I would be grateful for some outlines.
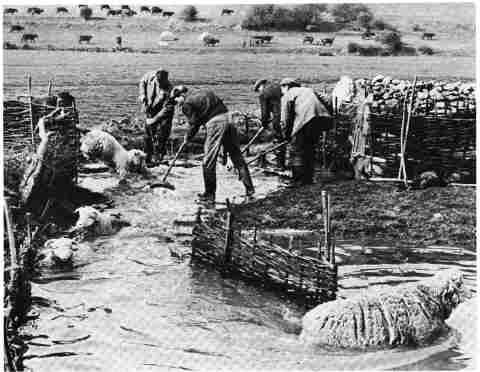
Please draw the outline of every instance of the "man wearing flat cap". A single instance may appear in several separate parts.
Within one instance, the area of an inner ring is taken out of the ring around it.
[[[258,95],[261,111],[261,123],[264,128],[268,128],[269,121],[271,122],[275,140],[279,142],[285,141],[280,122],[281,120],[281,98],[282,96],[280,84],[271,83],[266,79],[259,79],[254,86],[254,91],[258,93]],[[284,146],[275,152],[278,167],[282,169],[285,167],[285,155],[286,151]]]
[[[314,174],[315,148],[317,146],[321,132],[327,130],[331,129],[332,119],[330,113],[318,98],[313,89],[305,87],[301,87],[297,81],[291,78],[285,78],[280,82],[282,93],[282,120],[284,124],[284,131],[287,142],[288,140],[289,166],[292,170],[292,186],[313,184]]]
[[[158,161],[162,160],[167,148],[167,142],[170,136],[175,105],[167,105],[172,86],[168,78],[168,70],[160,69],[146,73],[142,78],[139,85],[139,101],[141,102],[143,111],[146,115],[146,121],[144,139],[144,150],[147,156],[146,161],[148,165],[152,165],[153,156],[156,155]]]

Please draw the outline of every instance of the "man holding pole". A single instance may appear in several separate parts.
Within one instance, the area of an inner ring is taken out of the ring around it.
[[[258,92],[258,96],[261,110],[261,122],[263,128],[267,128],[270,121],[271,122],[276,142],[284,142],[284,137],[280,122],[281,120],[281,102],[282,94],[280,84],[269,83],[267,79],[259,79],[254,86],[254,91]],[[285,157],[286,151],[285,147],[282,147],[276,151],[276,156],[277,166],[281,169],[285,169]]]
[[[172,86],[168,78],[168,71],[160,69],[158,70],[149,72],[142,77],[139,86],[139,100],[146,115],[146,120],[144,140],[144,150],[147,156],[146,161],[148,166],[154,165],[152,161],[155,154],[160,162],[163,158],[167,149],[167,142],[170,136],[174,111],[171,105],[170,109],[164,110],[169,98]]]
[[[182,104],[182,110],[189,124],[189,129],[185,137],[184,143],[190,141],[195,135],[203,124],[206,129],[206,137],[204,146],[203,169],[203,175],[205,188],[205,192],[198,195],[200,200],[206,202],[214,202],[216,191],[216,165],[219,152],[222,145],[230,157],[239,174],[239,178],[243,183],[245,187],[247,199],[251,198],[254,193],[254,188],[247,165],[241,153],[237,131],[234,125],[231,115],[222,100],[211,90],[203,90],[190,95],[185,98],[184,91],[181,96],[176,98],[177,103]]]
[[[313,89],[305,87],[301,87],[299,83],[290,78],[285,78],[280,82],[282,93],[282,120],[284,124],[285,139],[288,141],[289,165],[292,170],[292,181],[291,186],[296,186],[312,184],[314,177],[315,146],[318,144],[321,132],[331,129],[333,125],[333,118],[325,107],[319,100]]]

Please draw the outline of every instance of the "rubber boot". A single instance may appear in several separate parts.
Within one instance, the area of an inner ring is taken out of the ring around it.
[[[249,196],[248,197],[253,195],[255,191],[251,177],[248,168],[248,167],[245,162],[243,165],[239,167],[238,171],[239,175],[239,179],[242,181],[245,187],[246,191],[246,196]]]
[[[215,201],[216,187],[216,173],[214,169],[213,171],[203,168],[203,175],[205,190],[205,192],[201,194],[198,194],[199,198],[204,201]]]

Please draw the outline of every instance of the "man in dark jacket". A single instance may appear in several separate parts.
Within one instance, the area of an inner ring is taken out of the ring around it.
[[[289,164],[292,170],[292,186],[313,184],[314,174],[315,146],[317,146],[321,132],[331,129],[333,121],[332,117],[329,111],[311,88],[301,87],[294,79],[286,78],[281,81],[282,97],[282,119],[285,124],[285,137],[288,142]]]
[[[198,131],[200,126],[204,125],[206,129],[206,137],[204,146],[203,173],[205,188],[205,192],[198,195],[202,201],[215,201],[216,185],[216,166],[218,155],[222,145],[230,157],[239,174],[239,179],[244,183],[247,198],[251,197],[254,193],[254,189],[248,167],[241,153],[237,131],[233,123],[231,115],[221,99],[210,90],[203,90],[187,96],[183,103],[182,110],[187,119],[190,127],[185,137],[185,142],[190,141]]]
[[[163,110],[168,100],[172,86],[168,78],[168,71],[161,69],[156,71],[152,71],[144,75],[141,80],[139,86],[139,99],[142,104],[143,110],[146,114],[147,122],[145,126],[144,145],[144,150],[147,156],[146,160],[147,164],[152,165],[153,155],[157,155],[159,161],[161,161],[166,152],[167,146],[167,142],[170,136],[174,111],[174,106],[167,110]],[[163,115],[158,115],[161,111]],[[148,120],[154,118],[156,120]]]
[[[284,135],[280,124],[281,118],[281,100],[282,94],[280,84],[269,83],[266,79],[261,79],[256,82],[254,86],[254,91],[259,93],[258,95],[261,111],[261,123],[264,128],[268,128],[269,121],[271,122],[275,140],[278,142],[284,141]],[[275,152],[278,167],[282,169],[285,167],[285,158],[286,150],[284,146]]]

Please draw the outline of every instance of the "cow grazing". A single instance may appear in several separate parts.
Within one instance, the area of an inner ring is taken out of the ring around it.
[[[138,14],[134,11],[130,9],[122,9],[121,12],[122,15],[130,17],[135,15]]]
[[[423,32],[422,39],[425,40],[432,40],[435,35],[435,33],[433,33],[425,32],[424,34]]]
[[[78,6],[79,10],[80,9],[84,7],[87,7],[87,5],[81,4],[79,5]]]
[[[335,39],[335,37],[331,38],[325,38],[321,39],[321,44],[324,46],[330,45],[329,46],[333,45],[333,43]]]
[[[44,10],[40,8],[34,7],[33,8],[29,8],[27,9],[27,13],[31,14],[32,15],[39,15],[44,12]]]
[[[130,10],[130,9],[129,5],[121,5],[121,9],[124,10]]]
[[[5,14],[14,14],[18,12],[19,11],[15,8],[6,8],[5,10]]]
[[[163,9],[160,8],[156,6],[153,6],[151,9],[151,14],[161,14],[163,10]]]
[[[234,13],[234,10],[230,9],[222,9],[221,16],[226,15],[230,15]]]
[[[303,44],[313,44],[314,40],[315,39],[311,36],[305,36],[303,39]]]
[[[120,10],[110,9],[112,10],[108,10],[107,15],[108,16],[118,16],[122,14],[122,11]]]
[[[147,6],[141,6],[140,11],[140,12],[145,13],[143,12],[149,13],[151,12],[150,8]]]
[[[364,31],[366,32],[362,33],[361,38],[364,39],[369,39],[373,38],[376,34],[370,31]]]
[[[109,5],[108,4],[104,4],[100,6],[100,8],[102,11],[105,10],[109,10],[111,9]]]
[[[213,47],[220,42],[220,40],[215,38],[206,38],[204,41],[205,46],[213,46]]]
[[[164,11],[163,13],[163,17],[170,17],[174,15],[175,13],[172,11]]]
[[[57,7],[56,12],[57,14],[64,13],[68,13],[68,12],[67,8],[63,7]]]
[[[37,38],[38,40],[38,35],[36,34],[23,34],[22,38],[21,39],[22,42],[35,42]]]
[[[79,38],[79,44],[84,43],[82,42],[90,43],[90,42],[93,37],[92,35],[80,35]]]
[[[9,31],[10,32],[20,32],[24,30],[24,27],[20,25],[12,25]]]

